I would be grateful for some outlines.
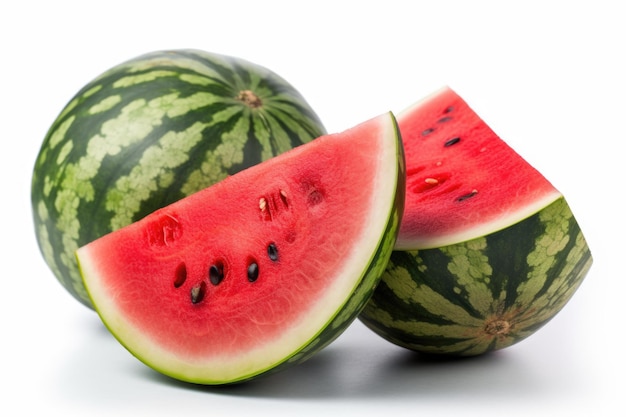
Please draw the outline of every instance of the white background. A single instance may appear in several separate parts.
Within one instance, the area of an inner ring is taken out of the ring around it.
[[[1,366],[0,415],[14,416],[56,412],[64,416],[329,415],[527,415],[626,415],[623,401],[625,362],[622,344],[625,314],[624,229],[624,164],[626,72],[626,11],[618,1],[364,1],[134,1],[89,2],[47,1],[3,2],[0,8],[0,95],[2,263],[0,292]],[[151,50],[191,47],[238,56],[271,68],[296,86],[316,110],[330,132],[340,131],[387,110],[398,111],[446,84],[454,88],[511,145],[542,172],[565,194],[587,237],[596,261],[586,280],[562,313],[529,339],[493,355],[464,361],[431,362],[388,344],[357,323],[328,348],[303,365],[253,383],[227,388],[198,387],[171,381],[146,368],[119,345],[101,325],[95,313],[74,301],[49,272],[36,246],[30,212],[30,180],[33,163],[47,129],[68,100],[87,82],[115,64]]]

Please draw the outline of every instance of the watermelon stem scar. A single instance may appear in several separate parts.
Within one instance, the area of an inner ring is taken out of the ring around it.
[[[241,90],[237,96],[237,100],[242,102],[251,108],[257,108],[262,106],[262,101],[253,91],[249,90]]]
[[[508,334],[511,327],[510,323],[505,320],[494,320],[487,323],[485,327],[485,332],[490,335],[504,335]]]

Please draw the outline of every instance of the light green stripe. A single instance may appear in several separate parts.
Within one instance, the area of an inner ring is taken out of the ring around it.
[[[412,279],[408,270],[401,266],[395,265],[386,272],[390,275],[385,278],[385,283],[398,299],[408,304],[417,304],[429,312],[439,317],[443,320],[454,322],[462,325],[473,326],[479,325],[482,321],[473,317],[463,308],[453,303],[445,297],[435,291],[431,288],[423,284],[419,285]],[[418,258],[420,263],[422,258]],[[423,271],[425,274],[429,271]]]
[[[73,116],[69,117],[58,126],[51,135],[48,144],[48,149],[52,149],[54,148],[65,139],[68,130],[74,122],[77,116],[73,115]],[[44,161],[40,161],[41,164]]]
[[[539,219],[545,230],[536,240],[535,249],[528,254],[527,261],[529,268],[527,279],[518,286],[517,305],[529,305],[533,303],[535,307],[547,302],[546,297],[550,297],[554,294],[546,294],[538,300],[534,301],[538,294],[544,287],[550,270],[570,239],[569,222],[572,214],[565,204],[556,204],[556,203],[539,212]],[[561,285],[563,280],[568,278],[567,274],[563,273],[552,282],[552,287]]]
[[[104,87],[98,84],[93,86],[83,93],[82,95],[74,97],[63,109],[57,118],[57,120],[62,120],[65,116],[71,112],[81,103],[87,98],[99,91]]]
[[[73,141],[67,141],[63,146],[60,151],[57,157],[56,164],[60,166],[67,157],[71,151],[73,147]]]
[[[120,177],[116,182],[114,187],[107,192],[105,207],[114,214],[110,222],[111,229],[115,230],[132,222],[136,213],[140,210],[142,202],[150,198],[151,194],[159,189],[164,189],[171,185],[175,179],[174,169],[188,161],[191,155],[190,150],[202,140],[202,132],[208,124],[197,122],[182,132],[169,132],[162,136],[158,143],[146,149],[138,162],[128,175]]]
[[[91,87],[86,91],[82,94],[83,95],[77,98],[81,99],[81,100],[89,97],[93,95],[97,92],[101,90],[103,87],[100,83]],[[73,108],[74,104],[70,106],[70,109]]]
[[[273,132],[271,131],[270,124],[265,115],[265,113],[258,112],[258,117],[253,117],[253,127],[256,138],[262,147],[261,158],[263,160],[270,158],[272,154],[271,141]]]
[[[483,252],[487,247],[487,242],[484,237],[469,241],[464,244],[460,244],[448,246],[441,249],[450,259],[448,266],[449,272],[455,276],[457,284],[467,293],[467,301],[475,310],[484,314],[491,311],[493,307],[493,298],[489,286],[493,272],[488,258]]]
[[[201,86],[205,86],[217,84],[214,80],[204,75],[192,74],[180,74],[180,80],[189,84],[197,85]]]
[[[230,131],[223,132],[221,137],[220,144],[216,146],[214,150],[207,150],[204,156],[199,156],[203,161],[200,167],[189,174],[187,179],[181,188],[183,195],[189,195],[198,190],[202,189],[223,179],[228,175],[227,170],[235,164],[239,164],[243,162],[244,154],[244,147],[248,140],[247,133],[249,129],[249,117],[238,117],[235,127]],[[231,106],[220,112],[214,114],[213,123],[220,123],[227,120],[241,112],[241,107],[237,106]]]
[[[120,78],[113,83],[113,88],[126,88],[131,86],[148,82],[153,81],[158,78],[169,77],[175,77],[179,74],[175,71],[159,70],[155,70],[145,73],[125,76]]]
[[[273,147],[278,153],[282,153],[291,148],[291,142],[288,134],[287,133],[273,115],[267,112],[266,111],[264,120],[269,129],[271,142],[272,142],[272,148],[264,149],[263,154],[263,159],[266,159],[271,156]]]
[[[576,235],[576,243],[572,250],[567,254],[567,262],[564,268],[559,274],[550,284],[547,290],[540,296],[535,299],[532,304],[532,311],[529,311],[520,318],[520,327],[531,326],[548,320],[567,303],[577,289],[580,283],[580,279],[584,276],[591,265],[592,259],[587,255],[588,247],[581,232]],[[574,269],[578,267],[579,259],[587,259],[580,275],[575,275]],[[544,275],[543,280],[547,279]]]
[[[60,272],[59,268],[56,262],[54,249],[50,241],[48,230],[45,223],[49,220],[49,214],[48,209],[44,201],[39,201],[37,205],[37,213],[40,219],[41,223],[37,225],[37,228],[40,241],[40,249],[49,266],[55,274],[59,274]]]
[[[74,164],[66,164],[64,172],[64,176],[59,188],[54,204],[57,211],[60,215],[56,225],[59,230],[64,231],[62,235],[64,251],[60,256],[62,262],[68,269],[74,280],[80,283],[80,277],[75,267],[75,261],[72,254],[78,248],[76,242],[79,236],[80,226],[78,215],[81,200],[91,201],[94,197],[94,190],[91,181],[98,173],[103,159],[109,155],[116,155],[123,148],[140,141],[156,126],[161,125],[161,120],[166,110],[152,105],[141,99],[132,102],[123,108],[121,113],[117,118],[109,120],[102,125],[100,133],[89,140],[85,155]]]
[[[311,135],[311,130],[315,130],[318,128],[312,128],[312,120],[301,114],[295,115],[299,117],[294,117],[294,104],[291,102],[287,103],[279,102],[271,102],[271,111],[272,115],[286,125],[287,129],[292,132],[298,137],[307,137]]]
[[[110,109],[122,101],[122,95],[113,95],[105,98],[99,102],[88,109],[88,114],[95,114],[100,113],[106,111]]]
[[[223,102],[223,99],[209,92],[199,92],[190,96],[179,98],[176,96],[164,96],[162,99],[162,103],[155,102],[154,105],[158,105],[169,108],[167,115],[172,118],[186,114],[191,111],[200,108],[216,103]],[[166,100],[170,100],[169,104]]]

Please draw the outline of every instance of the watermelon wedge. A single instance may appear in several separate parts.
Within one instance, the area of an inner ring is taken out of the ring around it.
[[[398,121],[405,149],[407,169],[405,209],[396,246],[380,284],[360,317],[367,326],[389,341],[412,350],[426,353],[470,356],[508,347],[533,334],[561,310],[579,287],[592,263],[591,253],[576,219],[562,194],[540,173],[510,147],[451,88],[444,88],[400,113]]]
[[[389,113],[372,119],[342,133],[325,136],[237,174],[151,214],[141,220],[102,237],[78,249],[77,260],[92,304],[109,330],[133,355],[155,370],[180,380],[204,384],[227,384],[251,379],[305,360],[332,341],[357,317],[377,284],[392,251],[403,208],[404,184],[403,153],[394,116]]]
[[[519,155],[484,122],[455,91],[446,87],[401,112],[397,116],[404,143],[407,167],[407,187],[406,208],[397,244],[397,249],[419,249],[437,247],[470,239],[504,228],[529,216],[560,197],[559,191],[540,173]]]

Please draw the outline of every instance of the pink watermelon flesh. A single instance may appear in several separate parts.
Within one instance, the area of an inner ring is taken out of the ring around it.
[[[399,113],[398,121],[405,150],[407,175],[405,209],[395,249],[421,249],[445,246],[467,240],[499,230],[526,218],[560,197],[560,193],[543,176],[494,133],[490,127],[473,111],[465,101],[450,88],[445,88]]]
[[[326,136],[231,177],[215,185],[156,212],[138,222],[105,236],[79,249],[77,255],[85,283],[96,309],[109,329],[135,355],[154,368],[177,378],[196,382],[219,383],[243,379],[271,368],[314,339],[350,297],[377,251],[394,210],[401,151],[395,121],[390,114],[380,116],[340,134]],[[388,242],[390,254],[396,234]]]

